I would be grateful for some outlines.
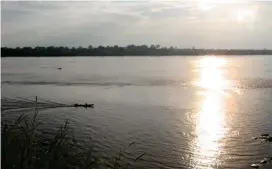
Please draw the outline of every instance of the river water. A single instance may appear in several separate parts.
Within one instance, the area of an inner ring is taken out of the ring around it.
[[[19,58],[1,58],[2,75],[1,92],[3,97],[35,99],[36,95],[40,99],[60,102],[65,104],[84,103],[94,103],[94,109],[74,108],[60,108],[40,110],[39,117],[45,129],[49,130],[58,126],[68,120],[72,127],[75,134],[80,140],[90,142],[97,151],[107,154],[113,154],[121,148],[131,149],[131,156],[146,152],[145,156],[134,165],[138,168],[191,168],[208,169],[235,168],[244,169],[249,168],[251,164],[259,161],[268,156],[272,156],[272,144],[251,139],[263,133],[272,133],[272,56],[213,56],[187,57],[85,57]],[[3,119],[17,116],[22,112],[9,110],[1,113]],[[272,168],[269,163],[261,168]],[[132,147],[127,147],[131,142],[136,142]]]

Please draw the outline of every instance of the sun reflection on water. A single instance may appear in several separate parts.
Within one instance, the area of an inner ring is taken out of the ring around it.
[[[221,68],[226,64],[226,60],[222,59],[224,58],[209,57],[201,60],[200,61],[200,67],[199,78],[196,84],[198,86],[205,89],[217,91],[223,91],[223,90],[228,88],[229,87],[229,83],[228,82],[225,78],[223,74],[223,72]]]
[[[197,154],[193,160],[194,165],[201,168],[216,168],[216,165],[218,165],[218,157],[220,153],[222,145],[220,145],[220,140],[224,137],[225,131],[224,124],[225,126],[225,114],[223,106],[225,100],[226,94],[227,89],[231,86],[224,75],[223,68],[227,63],[224,58],[212,57],[207,57],[199,61],[199,71],[197,80],[195,83],[195,85],[201,88],[201,92],[198,93],[198,97],[202,98],[200,102],[199,109],[196,119],[196,125],[195,130],[196,136],[195,143],[194,154]]]

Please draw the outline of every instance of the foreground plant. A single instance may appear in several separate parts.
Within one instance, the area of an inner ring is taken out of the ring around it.
[[[37,110],[32,119],[22,114],[18,119],[13,122],[8,121],[2,122],[2,168],[27,169],[80,169],[103,168],[111,168],[115,169],[128,168],[145,154],[142,154],[131,161],[127,162],[124,157],[125,151],[121,151],[114,157],[109,157],[107,162],[100,157],[97,156],[91,148],[82,147],[73,136],[72,132],[67,122],[59,127],[59,128],[52,138],[45,138],[37,130],[40,124],[37,120]]]

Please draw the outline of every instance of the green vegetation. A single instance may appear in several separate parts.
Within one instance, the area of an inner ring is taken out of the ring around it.
[[[117,169],[128,168],[145,154],[142,154],[134,159],[129,160],[125,157],[126,151],[121,151],[114,157],[103,158],[98,156],[91,148],[82,147],[73,136],[72,132],[67,122],[59,128],[52,138],[44,138],[42,134],[37,130],[41,123],[37,121],[37,113],[36,111],[33,118],[31,118],[22,114],[18,119],[13,122],[9,121],[2,122],[2,161],[2,168],[10,169],[14,168],[15,169],[85,169],[98,168]],[[133,143],[128,146],[134,145]]]
[[[151,56],[155,56],[178,55],[272,55],[272,50],[260,49],[262,50],[246,49],[204,49],[188,48],[182,49],[175,47],[162,47],[159,45],[149,45],[151,46],[143,45],[129,45],[125,47],[121,47],[116,45],[114,46],[100,46],[96,47],[90,46],[86,48],[81,47],[75,48],[49,46],[50,47],[25,47],[21,48],[19,47],[15,48],[11,48],[3,47],[1,49],[2,57],[21,56],[81,56],[145,56],[143,55]]]

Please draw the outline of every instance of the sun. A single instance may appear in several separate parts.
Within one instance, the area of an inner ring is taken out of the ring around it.
[[[244,9],[242,10],[238,10],[236,14],[236,18],[237,22],[242,23],[246,22],[250,22],[254,21],[256,14],[257,13],[253,10],[249,9]]]
[[[198,0],[197,3],[198,10],[199,9],[203,11],[207,11],[211,10],[214,6],[214,3],[213,5],[211,0]]]
[[[239,13],[241,14],[237,14],[237,16],[236,20],[239,22],[245,21],[244,20],[245,18],[243,14]]]

